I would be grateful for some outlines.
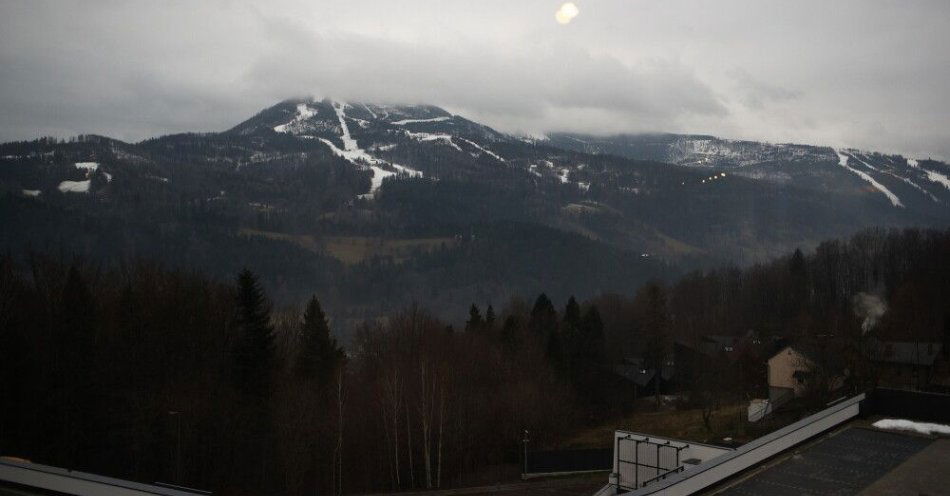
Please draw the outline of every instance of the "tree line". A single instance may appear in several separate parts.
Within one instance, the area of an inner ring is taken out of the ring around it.
[[[948,340],[949,231],[874,230],[753,267],[692,273],[672,283],[653,281],[626,294],[603,294],[583,303],[571,297],[563,305],[542,294],[527,301],[516,297],[500,305],[472,303],[464,327],[453,328],[421,304],[412,304],[384,318],[363,322],[351,336],[338,336],[318,297],[310,297],[301,308],[274,308],[254,273],[244,270],[230,282],[219,282],[193,271],[165,269],[147,261],[109,266],[36,254],[20,259],[0,257],[0,388],[0,452],[43,463],[147,482],[160,481],[213,490],[220,494],[327,494],[460,486],[481,480],[500,466],[518,466],[526,429],[534,447],[555,446],[579,429],[612,419],[630,408],[632,397],[611,368],[625,358],[640,356],[648,368],[663,368],[675,344],[708,334],[740,335],[749,331],[796,340],[827,339],[828,348],[856,358],[863,338]],[[757,358],[737,377],[714,368],[681,377],[678,387],[694,393],[693,404],[705,408],[722,395],[752,391],[765,380]],[[871,323],[855,301],[859,295],[875,294],[888,308]],[[851,388],[864,387],[862,368],[854,364]]]

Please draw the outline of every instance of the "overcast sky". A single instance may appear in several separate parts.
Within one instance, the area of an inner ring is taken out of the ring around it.
[[[301,95],[373,102],[431,103],[508,132],[574,131],[596,133],[659,131],[706,133],[724,137],[846,146],[950,159],[950,0],[574,0],[579,14],[564,25],[554,19],[562,1],[530,0],[443,0],[95,1],[0,0],[0,141],[94,132],[132,141],[172,132],[224,130],[282,99]]]

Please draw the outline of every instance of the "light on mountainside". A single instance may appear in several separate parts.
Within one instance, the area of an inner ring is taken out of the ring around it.
[[[560,24],[565,25],[571,22],[571,20],[579,14],[579,9],[573,2],[566,2],[556,11],[555,16],[556,21]]]

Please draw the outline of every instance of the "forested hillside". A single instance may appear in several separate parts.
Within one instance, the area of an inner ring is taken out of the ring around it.
[[[252,269],[278,305],[299,304],[316,290],[330,313],[347,330],[364,319],[382,316],[415,301],[430,301],[436,316],[456,323],[472,300],[501,302],[513,295],[546,291],[555,299],[627,291],[652,278],[670,279],[689,269],[764,262],[798,247],[811,250],[823,239],[848,236],[865,227],[945,227],[950,219],[950,183],[946,164],[864,152],[797,145],[774,145],[675,135],[603,138],[566,135],[537,140],[509,135],[433,106],[380,105],[304,99],[283,101],[225,132],[178,134],[129,143],[95,135],[0,144],[0,249],[23,261],[30,250],[80,257],[108,266],[143,258],[157,261],[171,268],[196,269],[222,282],[244,267]]]

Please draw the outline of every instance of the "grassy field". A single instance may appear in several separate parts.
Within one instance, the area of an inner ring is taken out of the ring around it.
[[[724,437],[732,437],[735,441],[746,442],[748,436],[737,432],[740,414],[744,420],[746,413],[746,404],[726,406],[713,413],[711,421],[713,432],[708,432],[702,422],[701,410],[697,409],[686,410],[668,409],[652,411],[645,407],[622,418],[606,422],[601,425],[581,431],[570,437],[562,447],[566,449],[575,448],[611,448],[614,430],[626,430],[690,441],[705,442],[714,444],[721,443]]]
[[[260,236],[290,242],[314,252],[325,253],[349,265],[353,265],[374,257],[392,258],[395,262],[402,262],[418,251],[429,251],[437,248],[444,244],[447,248],[455,245],[455,239],[448,237],[391,239],[378,237],[346,236],[330,236],[319,238],[309,235],[299,235],[257,230],[248,228],[241,228],[239,234],[250,236]]]
[[[452,247],[455,242],[453,238],[429,238],[389,239],[373,237],[343,236],[336,236],[323,238],[323,246],[327,253],[347,264],[355,264],[374,257],[389,257],[398,262],[402,262],[409,258],[415,251],[430,251],[436,249],[444,243],[446,247]]]

